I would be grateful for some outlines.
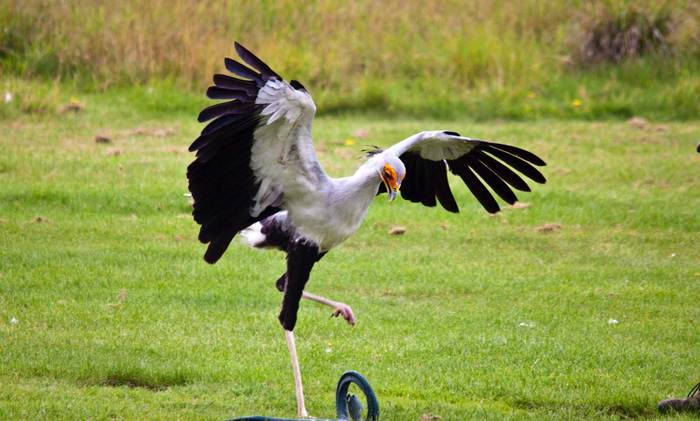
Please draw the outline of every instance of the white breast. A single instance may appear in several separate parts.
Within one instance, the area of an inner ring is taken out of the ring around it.
[[[373,185],[353,186],[349,178],[333,180],[323,193],[312,197],[306,197],[303,201],[296,200],[286,206],[293,224],[298,233],[320,245],[321,251],[327,251],[343,242],[355,233],[365,219],[370,204],[376,194],[378,185]]]

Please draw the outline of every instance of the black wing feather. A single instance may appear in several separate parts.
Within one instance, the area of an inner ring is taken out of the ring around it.
[[[198,143],[197,153],[196,156],[199,161],[204,163],[217,156],[221,153],[223,148],[229,145],[239,148],[242,146],[249,148],[251,144],[237,142],[238,138],[246,140],[248,136],[252,139],[254,130],[260,120],[260,116],[256,115],[245,115],[234,125],[228,125],[226,130],[221,129],[212,133],[201,136],[194,141]],[[228,159],[232,160],[249,159],[249,150],[247,154],[236,153],[228,153]]]
[[[415,166],[414,164],[417,158],[417,154],[409,153],[404,153],[400,158],[404,164],[406,171],[406,175],[401,185],[400,192],[403,199],[415,202],[416,183],[414,174],[415,172]],[[382,182],[382,187],[384,188],[384,192],[386,192]]]
[[[255,104],[256,97],[265,80],[271,76],[279,77],[266,65],[242,47],[238,46],[237,50],[244,61],[257,69],[261,74],[229,58],[225,59],[226,68],[236,75],[251,80],[243,80],[221,74],[213,75],[214,85],[206,91],[210,98],[232,100],[207,107],[198,116],[200,122],[212,120],[190,146],[189,151],[196,151],[196,158],[187,169],[188,186],[193,198],[193,218],[200,225],[199,240],[208,244],[204,257],[209,264],[219,260],[237,233],[250,225],[279,211],[278,207],[270,206],[256,216],[250,214],[259,185],[250,166],[251,150],[254,140],[253,135],[261,119],[260,112],[264,106]]]
[[[435,185],[435,193],[438,200],[443,207],[449,212],[458,213],[459,209],[455,199],[450,189],[447,176],[446,165],[444,161],[440,161],[440,165],[435,166],[435,171],[433,174],[433,178]]]
[[[407,152],[399,156],[406,169],[406,175],[402,182],[400,191],[403,199],[413,202],[421,203],[426,206],[433,207],[439,202],[445,209],[451,212],[458,212],[459,210],[453,195],[450,189],[447,177],[446,165],[444,161],[432,161],[421,158],[417,152]],[[379,193],[385,192],[385,188],[381,185]]]
[[[487,186],[506,202],[513,205],[518,199],[511,187],[521,191],[530,191],[530,187],[510,166],[537,183],[543,183],[547,180],[533,165],[542,166],[546,164],[543,160],[531,152],[514,146],[479,140],[471,140],[475,145],[471,150],[456,159],[436,161],[423,158],[416,149],[405,152],[400,157],[406,168],[406,174],[401,186],[401,195],[404,199],[431,207],[436,205],[436,200],[449,212],[460,212],[448,182],[446,167],[448,165],[451,172],[460,177],[484,208],[491,213],[499,212],[500,208]],[[385,192],[384,187],[380,186],[379,193]]]
[[[496,143],[488,142],[489,145],[495,148],[500,149],[511,154],[519,157],[535,165],[540,166],[545,166],[546,164],[543,160],[533,153],[528,151],[511,145]]]
[[[236,99],[244,101],[248,100],[250,96],[246,91],[242,90],[234,90],[222,88],[216,86],[212,86],[207,89],[206,94],[208,98],[213,99]]]
[[[513,187],[519,190],[528,192],[532,190],[530,188],[527,184],[519,175],[499,161],[488,155],[482,153],[477,155],[477,159]]]
[[[271,77],[276,77],[279,81],[283,79],[266,64],[251,52],[237,42],[235,42],[235,48],[238,54],[244,62],[260,72],[264,80],[267,81]]]
[[[535,167],[523,159],[497,148],[491,146],[487,144],[482,146],[483,150],[495,156],[514,168],[532,180],[539,183],[545,183],[546,179]]]
[[[212,121],[202,130],[201,135],[202,136],[210,138],[213,138],[212,134],[222,128],[227,126],[231,124],[244,124],[248,118],[250,117],[246,115],[234,114],[227,114],[229,115],[224,115]]]
[[[255,82],[247,80],[243,80],[231,77],[226,75],[220,74],[215,74],[213,77],[213,83],[217,86],[221,88],[235,90],[239,90],[244,91],[251,95],[255,95],[259,89]]]
[[[244,65],[232,59],[227,57],[225,60],[225,67],[232,73],[241,77],[255,81],[258,86],[262,86],[264,83],[261,74],[257,73],[251,69]]]
[[[503,180],[495,173],[472,156],[467,156],[467,160],[469,167],[475,171],[479,176],[496,194],[509,204],[514,204],[517,200],[517,198],[513,192]]]
[[[200,113],[198,117],[198,122],[204,122],[223,115],[230,114],[250,114],[255,106],[251,101],[241,101],[235,100],[217,104],[204,108]]]
[[[490,193],[472,171],[464,160],[455,160],[453,161],[448,161],[451,171],[455,174],[461,177],[471,192],[489,213],[495,213],[501,210],[496,201]]]
[[[428,207],[435,207],[437,203],[436,201],[435,188],[435,184],[433,180],[433,175],[436,170],[436,166],[441,164],[439,162],[431,161],[427,161],[425,168],[422,172],[421,176],[422,180],[421,187],[422,185],[422,194],[421,203]]]

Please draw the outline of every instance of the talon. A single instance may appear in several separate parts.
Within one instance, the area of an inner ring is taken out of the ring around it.
[[[342,315],[345,320],[351,325],[355,326],[356,320],[354,314],[351,308],[347,305],[343,303],[336,303],[334,312],[331,315],[331,317],[337,317]]]

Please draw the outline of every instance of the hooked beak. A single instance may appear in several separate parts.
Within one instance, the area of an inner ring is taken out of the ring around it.
[[[393,201],[397,197],[397,193],[400,187],[399,183],[394,183],[388,182],[382,174],[380,174],[381,181],[382,181],[386,189],[389,201]]]

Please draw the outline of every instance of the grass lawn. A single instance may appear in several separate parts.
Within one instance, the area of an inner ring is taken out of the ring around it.
[[[452,179],[461,214],[378,198],[360,232],[322,260],[313,272],[308,290],[350,303],[359,319],[352,329],[315,303],[302,303],[297,333],[308,408],[315,417],[333,417],[335,385],[341,373],[352,368],[364,374],[377,391],[383,420],[462,419],[608,419],[656,417],[655,403],[666,397],[684,395],[700,378],[700,217],[700,155],[695,152],[700,122],[648,124],[640,129],[625,122],[486,122],[392,119],[348,116],[319,118],[314,127],[320,158],[331,175],[345,175],[358,165],[363,144],[388,145],[422,129],[442,128],[519,145],[535,151],[550,164],[544,171],[550,182],[519,198],[530,205],[489,216],[458,182]],[[236,241],[218,265],[206,265],[186,196],[185,168],[193,157],[185,150],[200,128],[193,115],[150,116],[146,121],[126,103],[113,104],[91,96],[83,112],[0,120],[0,419],[221,419],[253,414],[290,417],[295,411],[293,382],[283,333],[276,319],[281,297],[272,285],[285,268],[283,254],[248,249]],[[387,234],[395,224],[407,228],[402,237]],[[95,143],[97,134],[109,137],[110,143]],[[549,233],[537,229],[551,223]]]

